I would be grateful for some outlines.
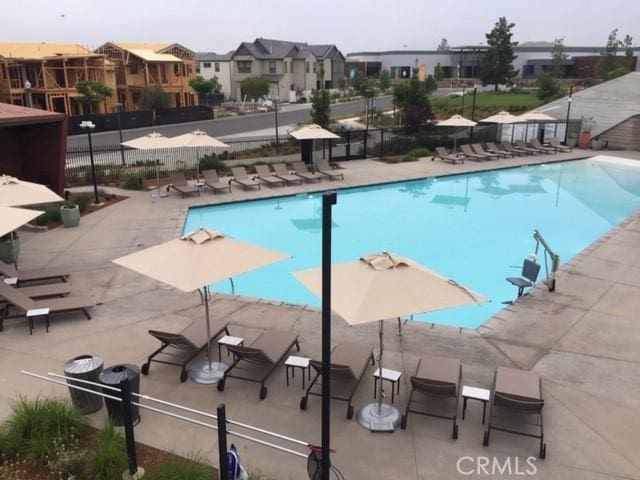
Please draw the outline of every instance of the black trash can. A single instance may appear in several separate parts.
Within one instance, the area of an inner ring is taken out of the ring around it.
[[[99,383],[99,376],[103,369],[103,360],[100,356],[88,355],[80,355],[68,361],[64,364],[64,376]],[[69,388],[72,404],[85,414],[91,413],[101,409],[103,403],[102,396],[79,390],[73,388]],[[67,380],[67,384],[78,386],[90,390],[98,392],[102,391],[101,387],[88,384],[81,382],[75,382],[71,380]]]
[[[130,379],[131,393],[135,394],[139,394],[140,384],[140,369],[136,365],[130,364],[118,364],[105,369],[99,376],[100,382],[104,385],[120,388],[120,381],[126,378]],[[105,402],[109,416],[113,423],[117,425],[124,425],[122,407],[121,402],[105,398]],[[132,404],[132,411],[133,423],[137,424],[140,419],[138,406]],[[105,388],[104,393],[110,395],[118,397],[119,393]],[[132,401],[139,403],[139,399],[135,396]]]

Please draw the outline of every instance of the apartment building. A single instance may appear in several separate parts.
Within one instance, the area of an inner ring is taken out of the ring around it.
[[[232,63],[231,58],[233,51],[223,54],[217,54],[213,52],[196,52],[196,74],[200,75],[204,78],[208,80],[216,77],[221,88],[221,93],[223,93],[226,99],[232,98],[231,77],[231,73]]]
[[[139,109],[140,94],[145,87],[159,85],[169,96],[169,107],[177,107],[193,105],[197,105],[197,97],[188,82],[195,76],[196,68],[195,52],[177,43],[143,43],[107,42],[94,51],[105,56],[115,65],[115,74],[117,89],[117,101],[124,105],[124,110],[132,110]]]
[[[42,43],[0,43],[0,102],[9,103],[72,115],[83,114],[83,105],[78,100],[79,95],[75,85],[81,81],[99,81],[116,91],[115,66],[101,54],[94,53],[82,46],[75,44]],[[106,98],[102,101],[92,106],[93,112],[107,112],[111,110],[111,105],[115,98]]]

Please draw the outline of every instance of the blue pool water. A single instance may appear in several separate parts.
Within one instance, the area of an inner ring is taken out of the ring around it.
[[[493,171],[343,190],[338,192],[338,202],[333,211],[333,263],[342,262],[385,250],[406,256],[490,298],[492,302],[479,306],[475,305],[415,316],[417,320],[470,328],[478,327],[504,306],[502,302],[515,297],[516,289],[505,281],[506,276],[519,275],[523,258],[534,250],[533,230],[539,230],[564,263],[640,207],[640,168],[631,161],[604,156],[587,160]],[[320,305],[320,301],[291,276],[290,272],[321,266],[321,194],[304,195],[195,208],[190,208],[184,228],[185,233],[202,226],[291,255],[291,259],[235,278],[236,294],[301,304]],[[211,286],[215,291],[230,293],[229,281]]]

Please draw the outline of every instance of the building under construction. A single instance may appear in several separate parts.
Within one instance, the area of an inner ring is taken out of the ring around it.
[[[37,108],[72,115],[87,113],[88,108],[94,113],[112,111],[112,103],[116,101],[115,95],[116,91],[115,66],[102,55],[75,44],[29,43],[0,43],[0,102]],[[82,81],[97,81],[111,88],[115,94],[91,105],[82,104],[76,85]]]
[[[195,76],[195,53],[177,43],[169,44],[108,42],[95,50],[96,53],[103,54],[114,64],[117,89],[117,101],[124,105],[124,110],[133,110],[141,108],[139,104],[140,96],[144,88],[152,86],[160,86],[164,92],[168,94],[168,107],[177,107],[197,105],[197,98],[193,90],[189,85],[189,81]]]

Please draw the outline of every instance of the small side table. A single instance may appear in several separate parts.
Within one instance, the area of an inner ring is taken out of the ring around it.
[[[391,402],[394,402],[396,390],[399,395],[400,382],[399,381],[402,375],[402,372],[392,370],[384,368],[382,368],[382,381],[387,380],[392,384],[392,393]],[[377,383],[380,378],[380,367],[373,373],[374,381],[374,400],[377,395]]]
[[[291,368],[291,377],[295,379],[295,369],[299,367],[302,371],[302,388],[305,389],[305,369],[307,374],[308,379],[310,380],[310,358],[292,355],[290,355],[285,362],[286,382],[287,387],[289,387],[289,371]]]
[[[204,192],[205,186],[205,180],[203,179],[196,179],[195,186],[195,190],[198,195],[202,192]]]
[[[225,335],[219,339],[218,339],[217,343],[218,343],[219,358],[221,361],[221,350],[223,345],[238,346],[242,346],[244,342],[244,338],[226,335]]]
[[[48,334],[50,324],[49,319],[50,308],[40,308],[36,309],[31,309],[26,312],[26,316],[28,320],[29,332],[31,336],[34,326],[34,318],[44,316],[45,318],[45,325],[46,331]]]
[[[490,390],[482,388],[468,386],[464,385],[462,390],[463,406],[463,411],[462,418],[464,421],[467,405],[467,400],[469,399],[481,401],[483,403],[483,407],[482,424],[485,424],[486,406],[490,398]]]

